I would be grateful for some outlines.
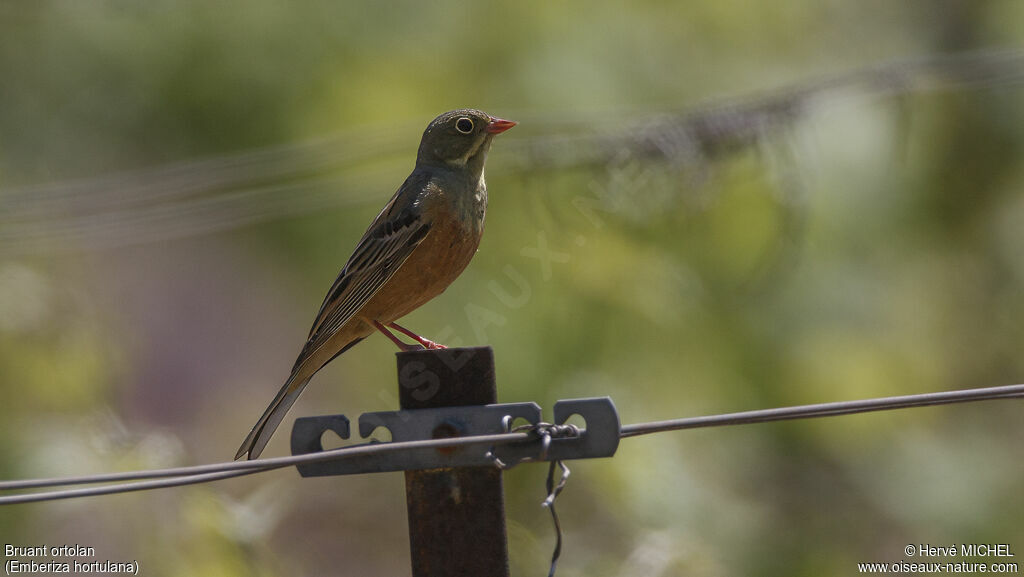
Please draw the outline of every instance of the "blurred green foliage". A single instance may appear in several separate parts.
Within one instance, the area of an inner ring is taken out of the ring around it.
[[[983,83],[956,91],[910,90],[903,96],[837,94],[734,149],[699,154],[681,165],[626,154],[595,165],[516,157],[516,146],[573,126],[593,130],[717,102],[722,95],[755,94],[819,76],[916,56],[1021,43],[1022,4],[1013,2],[819,3],[390,3],[66,0],[0,4],[0,202],[14,216],[23,187],[142,170],[133,190],[145,191],[147,168],[194,160],[229,166],[232,154],[303,143],[327,139],[350,158],[281,177],[297,187],[257,201],[281,214],[231,225],[231,212],[208,234],[175,233],[151,242],[105,227],[116,243],[0,257],[0,478],[51,476],[220,461],[231,455],[288,370],[327,287],[370,220],[411,167],[420,130],[437,112],[470,105],[522,123],[495,143],[489,163],[490,210],[484,242],[473,264],[447,292],[403,323],[449,344],[495,347],[501,400],[551,403],[560,398],[611,394],[627,422],[816,402],[1015,383],[1024,377],[1024,125],[1020,87]],[[624,441],[615,459],[578,464],[559,505],[567,536],[559,575],[813,575],[853,573],[857,562],[901,560],[906,543],[1008,543],[1024,549],[1020,405],[1009,401],[653,436]],[[25,545],[76,543],[95,547],[102,559],[136,559],[149,575],[382,575],[408,572],[401,477],[303,479],[284,471],[190,488],[1,509],[0,541]],[[396,405],[391,343],[373,337],[320,373],[291,416],[388,409]],[[543,470],[525,465],[506,475],[513,574],[541,574],[554,541],[543,508]],[[342,176],[335,194],[349,201],[286,210],[309,199],[303,177]],[[93,201],[71,187],[55,211],[55,238]],[[212,183],[175,217],[185,231],[223,191]],[[267,453],[286,452],[285,426]],[[23,221],[0,214],[0,235]],[[569,158],[573,141],[548,153]]]

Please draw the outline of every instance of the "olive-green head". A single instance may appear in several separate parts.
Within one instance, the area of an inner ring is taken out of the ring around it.
[[[442,166],[458,169],[467,169],[470,173],[481,174],[490,144],[494,136],[516,125],[515,122],[493,117],[481,111],[473,109],[461,109],[444,113],[433,120],[424,131],[418,153],[417,165]]]

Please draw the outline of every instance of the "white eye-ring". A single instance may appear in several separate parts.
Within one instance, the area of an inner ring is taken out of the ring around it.
[[[466,117],[460,117],[455,124],[456,129],[461,133],[468,134],[472,132],[474,127],[474,123],[470,118]]]

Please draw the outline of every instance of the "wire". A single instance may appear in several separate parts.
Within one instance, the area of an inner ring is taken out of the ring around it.
[[[164,488],[215,481],[270,470],[266,468],[249,470],[223,472],[181,476],[165,479],[122,484],[26,494],[0,497],[0,505],[20,504],[83,497],[88,497],[153,489]]]
[[[735,425],[861,413],[866,412],[1007,398],[1024,398],[1024,384],[1012,385],[871,399],[828,403],[741,412],[710,416],[676,419],[621,426],[620,433],[622,438],[667,431],[707,427]]]
[[[296,465],[419,449],[432,449],[479,445],[494,445],[529,441],[544,442],[533,432],[513,431],[498,434],[398,442],[375,442],[306,454],[255,460],[209,464],[196,466],[72,477],[8,481],[0,482],[0,490],[12,490],[113,482],[151,480],[78,489],[71,489],[0,497],[0,505],[24,503],[100,495],[201,483],[262,472]],[[915,407],[1024,397],[1024,384],[1003,386],[788,407],[624,425],[620,429],[620,437],[624,438],[667,431],[823,417]]]
[[[349,205],[388,193],[394,167],[381,162],[412,152],[410,138],[418,132],[418,125],[392,128],[365,127],[320,139],[90,178],[0,190],[0,257],[100,249],[193,236]],[[721,99],[681,111],[669,110],[657,115],[628,113],[616,122],[603,115],[600,124],[584,116],[564,121],[568,113],[515,116],[540,128],[534,134],[504,137],[495,154],[504,156],[491,173],[533,174],[546,169],[585,168],[610,164],[626,150],[632,157],[702,168],[719,152],[764,142],[767,132],[802,121],[810,107],[827,97],[887,97],[955,89],[986,89],[1019,86],[1024,82],[1024,51],[1017,49],[985,49],[892,62],[817,78],[762,94]]]
[[[553,551],[549,569],[548,577],[554,577],[563,546],[563,534],[558,516],[555,507],[555,501],[565,487],[571,472],[562,460],[554,460],[550,464],[545,486],[547,492],[547,496],[541,505],[549,510],[552,520],[556,535],[556,543]],[[557,484],[554,479],[556,469],[560,469],[561,473]]]
[[[144,479],[169,478],[158,481],[152,481],[78,489],[65,490],[0,497],[0,505],[13,504],[108,494],[192,484],[257,473],[297,465],[418,449],[436,449],[485,444],[493,445],[527,441],[534,437],[528,433],[518,432],[464,437],[381,443],[377,442],[306,454],[246,461],[228,462],[186,467],[76,477],[0,482],[0,490],[9,490]]]

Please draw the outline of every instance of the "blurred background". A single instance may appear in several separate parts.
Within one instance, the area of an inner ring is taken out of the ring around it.
[[[369,223],[411,169],[421,130],[439,112],[470,105],[521,124],[495,141],[488,164],[490,203],[486,236],[472,265],[448,291],[402,323],[445,344],[494,346],[501,402],[536,401],[547,409],[560,398],[611,395],[625,423],[781,406],[1024,382],[1024,61],[1024,4],[1017,2],[640,2],[612,6],[572,1],[486,4],[64,0],[0,5],[0,478],[29,478],[227,461],[285,378],[325,292]],[[680,432],[624,440],[614,459],[570,463],[574,474],[558,503],[566,538],[559,575],[853,575],[856,562],[901,560],[907,543],[1008,543],[1023,551],[1024,414],[1018,400],[793,422]],[[1,540],[22,545],[77,543],[97,548],[97,559],[136,560],[148,575],[401,575],[410,572],[402,475],[308,479],[283,470],[200,486],[0,509]],[[321,371],[291,412],[265,455],[286,455],[291,421],[297,416],[397,409],[393,345],[374,336]],[[524,465],[506,474],[510,551],[515,575],[544,575],[555,540],[543,500],[545,467]]]

